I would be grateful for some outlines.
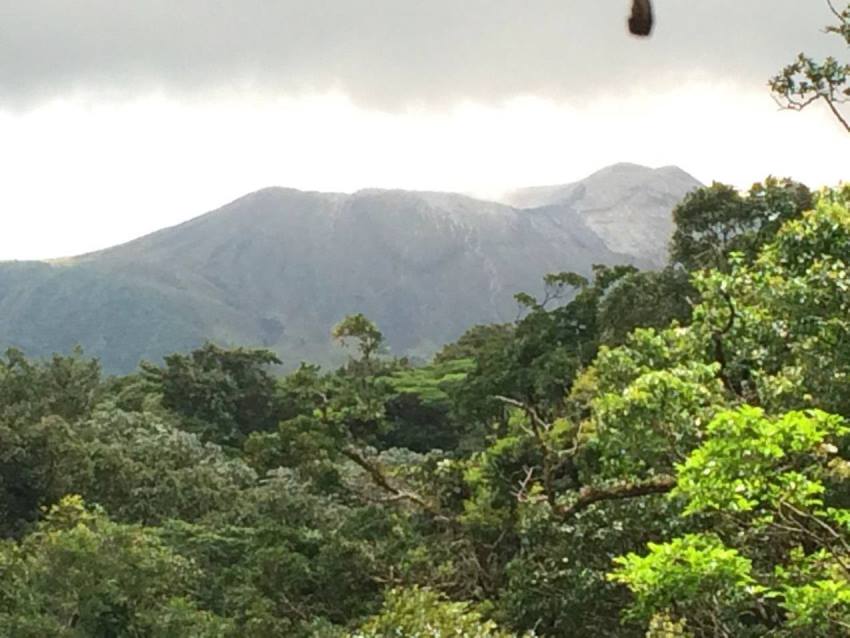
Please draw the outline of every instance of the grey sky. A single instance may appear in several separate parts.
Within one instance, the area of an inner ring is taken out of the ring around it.
[[[780,112],[767,91],[766,80],[801,50],[849,57],[837,38],[821,33],[832,17],[824,0],[656,0],[657,27],[652,39],[634,39],[625,30],[630,0],[0,0],[0,222],[0,259],[57,257],[103,248],[206,212],[253,190],[272,185],[346,192],[368,187],[461,191],[489,198],[516,187],[574,181],[614,161],[680,166],[705,182],[717,179],[744,188],[770,174],[794,177],[815,187],[847,179],[850,140],[824,108],[798,113]]]
[[[656,0],[657,29],[650,42],[627,37],[625,30],[628,0],[0,0],[0,99],[7,108],[26,108],[70,91],[102,91],[115,97],[154,89],[187,96],[222,90],[245,90],[287,94],[339,89],[359,104],[390,110],[413,103],[439,104],[465,98],[487,102],[525,93],[576,102],[594,94],[654,89],[697,75],[734,77],[744,83],[764,83],[771,72],[801,49],[824,51],[831,41],[818,30],[831,20],[824,0]]]

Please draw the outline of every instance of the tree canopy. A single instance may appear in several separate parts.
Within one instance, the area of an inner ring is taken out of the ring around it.
[[[658,272],[598,267],[589,279],[570,272],[546,275],[543,298],[517,295],[522,312],[512,324],[474,327],[427,363],[418,367],[383,350],[380,329],[361,314],[343,318],[332,336],[355,344],[345,365],[330,371],[307,363],[282,376],[271,352],[207,345],[122,378],[103,378],[97,364],[79,352],[36,362],[11,349],[0,362],[0,634],[19,636],[594,636],[836,636],[850,627],[850,401],[846,390],[850,367],[850,191],[845,187],[812,194],[799,183],[771,178],[742,194],[718,183],[691,194],[677,209],[671,264]]]
[[[99,364],[78,351],[37,361],[12,348],[0,358],[0,635],[19,637],[381,638],[388,637],[796,638],[850,636],[850,186],[812,192],[793,180],[770,177],[745,193],[718,182],[689,194],[675,209],[669,264],[659,271],[597,266],[589,276],[569,272],[545,274],[543,298],[518,291],[519,316],[513,323],[474,326],[422,366],[391,356],[378,326],[361,313],[343,317],[329,336],[349,348],[346,364],[328,371],[308,362],[283,375],[276,355],[265,350],[207,344],[119,378],[103,378]],[[802,58],[772,83],[775,90],[795,108],[823,100],[839,115],[849,68]],[[831,31],[850,42],[850,7]]]

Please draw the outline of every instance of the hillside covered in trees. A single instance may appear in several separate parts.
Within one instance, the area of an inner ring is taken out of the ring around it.
[[[346,364],[334,370],[307,364],[282,377],[272,373],[277,356],[266,350],[205,345],[120,377],[107,376],[82,351],[37,361],[9,349],[0,366],[0,635],[27,638],[50,636],[342,637],[437,636],[713,637],[846,635],[850,626],[850,193],[847,187],[813,193],[798,183],[770,178],[744,195],[720,183],[695,191],[676,206],[670,265],[660,271],[640,271],[631,266],[598,266],[590,278],[569,272],[546,275],[543,295],[517,294],[523,313],[516,322],[474,326],[421,367],[386,354],[380,327],[361,314],[345,316],[330,335],[349,353]]]

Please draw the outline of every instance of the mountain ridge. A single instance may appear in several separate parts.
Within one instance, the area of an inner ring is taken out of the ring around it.
[[[539,292],[544,273],[569,269],[588,275],[593,264],[631,263],[645,267],[655,266],[665,256],[652,254],[655,249],[618,251],[594,228],[580,206],[561,203],[527,209],[453,193],[368,188],[349,194],[269,187],[247,194],[211,212],[109,248],[51,262],[0,262],[0,342],[39,356],[68,349],[77,343],[102,360],[107,371],[128,372],[142,358],[157,360],[169,351],[190,349],[208,339],[222,343],[272,348],[291,366],[303,359],[333,365],[345,356],[331,344],[330,327],[348,313],[362,312],[377,322],[394,353],[425,358],[476,323],[513,320],[517,310],[512,294],[520,291]],[[637,190],[626,198],[638,213],[647,190]],[[674,192],[666,199],[666,217],[684,192]]]
[[[695,178],[677,166],[670,165],[652,169],[633,163],[619,163],[601,169],[581,180],[569,184],[542,186],[520,189],[507,194],[500,200],[525,209],[543,206],[561,206],[581,215],[596,234],[615,252],[626,252],[651,261],[654,267],[661,267],[666,259],[666,248],[673,231],[673,225],[669,202],[701,184]],[[631,223],[637,211],[640,215],[636,223]]]

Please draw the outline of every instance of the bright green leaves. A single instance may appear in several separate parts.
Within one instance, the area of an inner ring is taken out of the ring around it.
[[[603,475],[611,477],[642,477],[671,471],[675,463],[681,461],[697,443],[703,426],[722,401],[722,390],[717,380],[715,367],[702,364],[692,364],[667,370],[647,372],[638,377],[619,393],[606,393],[593,402],[593,407],[596,436],[595,447],[599,450],[602,460]]]
[[[678,468],[678,484],[675,494],[689,501],[685,512],[690,514],[705,511],[737,513],[759,511],[770,513],[788,505],[797,508],[823,508],[824,485],[822,479],[831,450],[836,450],[833,443],[850,431],[841,418],[818,411],[789,413],[778,419],[767,418],[761,410],[745,406],[739,410],[721,413],[709,424],[706,441]]]
[[[475,367],[475,362],[468,358],[443,360],[428,366],[404,369],[394,372],[389,381],[394,391],[400,394],[416,395],[424,402],[428,404],[447,404],[450,399],[450,395]]]
[[[829,261],[846,259],[850,248],[850,214],[845,203],[833,201],[827,194],[819,202],[815,210],[808,212],[800,219],[784,225],[771,246],[763,255],[762,264],[769,269],[778,267],[790,276],[806,274],[808,269],[825,259]]]
[[[833,197],[824,195],[815,209],[798,220],[787,223],[752,265],[737,264],[728,276],[712,271],[695,278],[704,302],[695,310],[692,330],[706,342],[706,350],[721,362],[729,386],[748,401],[756,402],[775,413],[814,406],[850,416],[850,398],[846,391],[850,365],[850,212]]]
[[[631,554],[616,559],[617,568],[610,576],[611,580],[627,585],[635,596],[635,603],[629,613],[648,619],[659,612],[674,609],[686,617],[694,615],[699,622],[704,614],[718,614],[718,604],[736,607],[759,589],[753,578],[751,561],[725,546],[719,538],[710,534],[690,534],[663,544],[648,544],[649,553],[645,556]]]
[[[437,593],[426,589],[412,588],[406,590],[398,589],[390,592],[381,613],[369,619],[361,629],[353,634],[352,638],[510,638],[513,634],[502,631],[491,621],[486,621],[468,603],[448,601]]]
[[[599,393],[620,392],[631,383],[642,375],[654,371],[668,369],[703,360],[702,345],[690,329],[673,327],[664,330],[640,329],[633,332],[628,338],[625,345],[617,348],[602,348],[591,369],[596,378]]]
[[[628,586],[636,599],[630,613],[646,619],[660,613],[687,620],[687,627],[699,636],[710,635],[709,626],[721,627],[732,636],[755,623],[763,629],[786,627],[789,632],[803,629],[802,635],[830,635],[850,619],[850,549],[847,525],[850,511],[828,506],[838,445],[850,431],[842,418],[821,411],[791,412],[777,418],[767,417],[761,409],[746,406],[719,414],[708,425],[703,442],[677,468],[677,486],[671,496],[685,503],[684,515],[714,515],[714,533],[689,534],[662,544],[649,543],[647,556],[632,554],[618,558],[611,579]]]
[[[784,608],[787,612],[789,628],[797,628],[806,635],[828,637],[846,627],[846,623],[850,616],[850,581],[844,567],[825,549],[807,556],[800,548],[792,551],[788,565],[776,567],[777,587],[781,593]]]

